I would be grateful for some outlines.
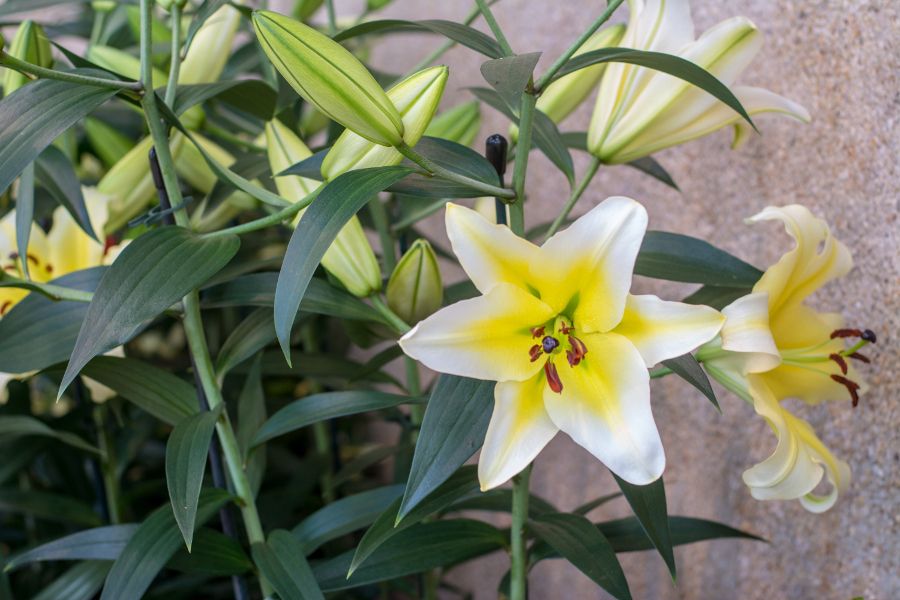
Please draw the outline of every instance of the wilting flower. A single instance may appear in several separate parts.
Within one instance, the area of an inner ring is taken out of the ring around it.
[[[852,266],[851,256],[846,247],[832,236],[827,224],[802,206],[768,207],[749,221],[780,220],[794,239],[796,246],[768,269],[753,289],[753,293],[737,300],[723,310],[727,320],[719,338],[697,352],[709,374],[752,403],[758,413],[766,419],[778,438],[778,446],[769,458],[744,473],[744,480],[756,499],[799,499],[808,510],[819,512],[829,509],[849,483],[850,471],[846,463],[835,458],[818,438],[807,422],[791,414],[781,402],[788,398],[797,398],[809,404],[851,398],[855,406],[866,386],[852,364],[855,359],[868,363],[868,358],[855,350],[874,339],[872,332],[845,328],[840,314],[818,312],[803,303],[815,290],[848,272]],[[831,483],[832,491],[824,497],[812,493],[825,475]],[[849,349],[845,347],[845,338],[858,337],[861,342]]]
[[[357,216],[353,216],[340,231],[322,259],[322,265],[346,287],[348,291],[359,297],[365,297],[381,289],[381,269]],[[303,141],[286,126],[278,121],[274,120],[267,123],[265,131],[268,156],[272,173],[276,175],[308,157],[312,154]],[[299,201],[314,191],[319,184],[315,181],[292,175],[274,177],[279,194],[286,199],[293,202]],[[305,208],[294,219],[295,224],[302,218]]]
[[[433,117],[441,98],[448,75],[448,68],[444,66],[436,66],[421,70],[396,84],[386,94],[401,116],[405,131],[404,138],[408,145],[413,146],[420,140]],[[393,148],[377,144],[347,129],[337,139],[322,163],[321,172],[325,180],[330,180],[347,171],[356,169],[395,165],[403,161],[402,153]]]
[[[49,39],[41,26],[30,20],[25,20],[20,25],[7,52],[11,56],[42,67],[50,67],[53,61]],[[2,84],[4,95],[9,95],[30,81],[29,77],[24,74],[12,69],[6,69]]]
[[[410,247],[397,264],[389,279],[386,289],[386,297],[388,305],[397,315],[407,323],[414,324],[431,315],[440,308],[443,300],[443,286],[435,252],[427,240],[418,239]]]
[[[333,120],[370,141],[385,146],[397,146],[404,142],[404,127],[399,113],[372,75],[354,55],[327,36],[300,22],[273,12],[258,10],[253,13],[253,22],[260,44],[272,63],[297,93]]]
[[[736,112],[706,92],[682,80],[655,70],[626,63],[611,63],[604,74],[588,134],[588,150],[606,163],[623,163],[645,156],[659,150],[705,135],[728,125],[735,125],[735,146],[745,138],[749,127]],[[753,23],[741,16],[722,21],[695,40],[689,2],[685,0],[629,0],[630,16],[626,32],[620,43],[622,47],[675,54],[704,68],[730,87],[755,56],[762,45],[761,35]],[[768,112],[782,113],[805,122],[810,120],[808,112],[799,104],[761,88],[736,85],[732,91],[750,115]]]
[[[496,382],[494,411],[479,462],[479,477],[483,490],[498,486],[528,465],[559,430],[564,431],[624,479],[635,484],[648,484],[660,476],[666,464],[663,449],[651,412],[648,368],[659,361],[685,354],[717,335],[724,318],[712,308],[663,301],[656,297],[629,295],[633,268],[647,225],[647,213],[640,204],[623,196],[609,198],[539,247],[511,233],[508,228],[490,223],[473,210],[449,203],[445,222],[454,253],[482,296],[452,304],[421,322],[399,341],[405,353],[437,371]]]

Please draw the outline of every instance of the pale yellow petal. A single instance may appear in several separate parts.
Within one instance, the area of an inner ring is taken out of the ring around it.
[[[532,362],[528,351],[536,342],[530,330],[547,322],[554,314],[548,306],[535,297],[511,284],[503,283],[494,286],[486,295],[456,303],[441,310],[419,323],[399,341],[406,355],[418,360],[435,371],[485,380],[506,381],[524,381],[535,375],[542,367],[543,361]]]
[[[745,373],[755,373],[768,371],[778,366],[781,362],[780,354],[769,327],[768,295],[760,292],[747,295],[737,299],[721,311],[726,320],[721,332],[721,349],[738,354],[734,359],[742,363],[741,370]]]
[[[493,412],[479,459],[478,468],[479,480],[483,492],[503,484],[531,463],[548,442],[555,436],[558,430],[544,408],[543,391],[546,386],[545,375],[541,372],[524,382],[500,382],[495,389],[495,400]]]

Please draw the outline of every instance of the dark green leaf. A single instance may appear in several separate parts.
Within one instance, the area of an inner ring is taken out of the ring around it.
[[[305,159],[293,165],[280,173],[272,174],[276,176],[295,175],[319,181],[323,179],[321,172],[321,168],[324,160],[331,148],[329,147],[318,151]]]
[[[398,513],[398,518],[404,518],[426,497],[445,481],[480,448],[484,440],[493,407],[494,382],[481,381],[448,375],[440,375],[428,402],[402,504]]]
[[[510,512],[512,505],[512,490],[508,488],[497,488],[456,502],[445,512],[469,511]],[[530,494],[528,512],[530,516],[534,516],[546,513],[553,513],[558,512],[556,508],[544,499],[534,494]]]
[[[74,2],[72,0],[7,0],[0,8],[0,16],[4,16],[22,12],[29,12],[37,9]]]
[[[766,540],[757,536],[714,521],[680,516],[671,516],[668,521],[673,546],[684,545],[697,542],[723,538],[741,538],[762,541]],[[598,529],[604,533],[617,552],[625,552],[651,550],[655,547],[647,536],[640,523],[636,518],[631,517],[597,524]]]
[[[100,356],[90,360],[81,373],[112,389],[118,394],[155,417],[172,425],[176,425],[185,418],[197,413],[199,408],[195,387],[175,375],[142,361],[134,359],[108,356]]]
[[[751,265],[704,241],[693,237],[674,233],[658,231],[648,231],[640,250],[634,270],[635,274],[660,279],[692,283],[699,283],[716,286],[752,288],[763,273]]]
[[[36,184],[43,188],[62,206],[68,211],[75,221],[88,236],[97,239],[97,235],[93,230],[82,192],[80,183],[72,165],[64,153],[53,145],[46,148],[39,156],[35,163]]]
[[[394,344],[389,346],[374,356],[364,365],[358,370],[350,375],[348,381],[353,382],[364,378],[379,371],[383,367],[400,357],[404,355],[402,348],[398,345]]]
[[[86,561],[77,564],[69,569],[34,597],[33,600],[91,600],[101,588],[111,566],[107,561]]]
[[[5,190],[27,165],[31,164],[46,147],[56,138],[115,94],[115,90],[48,79],[42,79],[21,88],[0,101],[0,191]],[[84,74],[97,75],[92,71],[76,71]]]
[[[329,592],[396,578],[437,568],[451,566],[472,558],[492,552],[505,546],[508,538],[503,532],[483,522],[464,519],[457,519],[418,524],[396,535],[379,548],[350,578],[346,577],[352,557],[352,551],[314,565],[313,570],[322,590]]]
[[[149,321],[157,316],[193,289],[198,287],[231,260],[241,244],[236,236],[202,237],[180,227],[171,226],[149,231],[127,245],[103,277],[90,304],[60,387],[60,395],[87,363],[93,358],[127,341]]]
[[[229,336],[223,344],[216,359],[216,371],[220,377],[224,376],[234,367],[255,354],[275,339],[275,333],[272,319],[273,313],[270,308],[259,308],[252,312],[232,330]]]
[[[258,431],[253,441],[253,445],[258,445],[276,437],[324,420],[389,408],[405,404],[414,404],[421,403],[423,399],[375,391],[362,391],[327,392],[311,395],[292,402],[275,413]]]
[[[756,127],[740,102],[727,86],[709,72],[689,60],[673,55],[656,52],[612,47],[586,52],[570,59],[556,74],[557,79],[580,69],[596,64],[610,62],[630,63],[666,73],[683,80],[700,88],[712,95],[740,114],[751,126]]]
[[[667,512],[665,490],[662,477],[649,485],[639,486],[631,484],[612,474],[626,498],[647,537],[660,554],[668,567],[674,581],[676,575],[676,568]]]
[[[185,85],[178,86],[174,111],[179,117],[192,107],[212,99],[220,100],[266,121],[270,120],[273,116],[277,99],[277,93],[270,85],[260,80],[230,80],[203,84]]]
[[[27,416],[2,415],[0,419],[0,439],[6,439],[16,437],[39,436],[52,438],[78,449],[91,453],[99,454],[100,450],[73,433],[55,430],[43,422],[33,417]]]
[[[626,163],[627,165],[636,169],[656,179],[662,183],[676,190],[681,191],[671,176],[660,163],[650,156],[646,156]]]
[[[416,146],[416,151],[449,170],[490,185],[499,186],[500,182],[495,169],[482,155],[467,147],[451,141],[439,138],[425,137]],[[485,193],[465,185],[417,173],[413,173],[390,187],[387,191],[403,195],[428,198],[460,198],[479,197]],[[405,165],[414,166],[408,160]]]
[[[206,527],[198,529],[194,536],[192,549],[189,554],[185,548],[180,549],[165,566],[186,573],[193,573],[214,576],[227,576],[243,574],[251,570],[253,566],[249,558],[239,543],[230,537],[218,531]]]
[[[663,365],[672,371],[704,394],[716,408],[720,413],[721,410],[713,389],[706,374],[694,356],[689,353],[678,357],[662,361]]]
[[[621,492],[614,493],[602,496],[594,500],[581,505],[572,511],[573,513],[583,515],[587,514],[596,508],[610,501],[623,496]]]
[[[630,599],[631,595],[626,578],[613,548],[602,533],[587,519],[581,515],[560,513],[542,515],[529,520],[528,527],[534,534],[552,547],[572,564],[613,596],[620,599]]]
[[[14,512],[28,514],[45,520],[91,526],[100,525],[100,519],[90,506],[79,500],[66,496],[46,492],[26,491],[15,489],[0,489],[0,511]]]
[[[139,526],[135,524],[125,524],[100,527],[78,532],[38,546],[23,552],[14,556],[5,564],[4,569],[10,571],[29,563],[41,561],[82,560],[115,560],[119,556]]]
[[[108,576],[100,600],[117,600],[123,598],[138,598],[142,596],[158,573],[175,553],[182,542],[182,537],[169,504],[165,505],[153,512],[144,522],[140,524],[116,560]],[[230,499],[230,495],[214,487],[203,490],[197,512],[196,522],[199,526],[209,519],[223,505]]]
[[[28,257],[28,249],[34,214],[35,186],[35,170],[33,162],[24,167],[19,180],[19,186],[17,191],[15,219],[17,251],[19,256]],[[30,279],[29,268],[29,261],[25,259],[18,261],[25,275],[25,279]]]
[[[334,487],[338,487],[348,482],[367,469],[389,458],[403,454],[410,450],[410,445],[403,443],[393,445],[375,446],[361,453],[348,462],[334,475],[333,482]]]
[[[266,449],[264,445],[253,448],[252,443],[255,433],[267,419],[265,396],[262,384],[261,366],[262,356],[258,354],[253,362],[240,393],[238,400],[238,425],[236,436],[252,491],[255,497],[258,493],[266,470],[267,460]],[[269,323],[271,326],[271,318],[269,314]]]
[[[166,447],[166,480],[174,516],[189,552],[191,548],[201,488],[205,471],[209,447],[222,407],[212,411],[203,412],[184,419],[176,425],[169,437]]]
[[[325,543],[372,524],[378,516],[396,500],[401,497],[404,489],[402,485],[391,485],[370,490],[342,498],[327,505],[306,518],[291,531],[302,545],[304,554],[308,556]]]
[[[501,96],[508,106],[515,108],[520,106],[522,96],[532,79],[533,71],[541,56],[540,51],[521,55],[507,56],[488,61],[482,63],[480,69],[484,78],[497,92]]]
[[[301,544],[286,530],[276,530],[270,534],[267,542],[254,544],[252,548],[253,559],[260,571],[262,577],[269,581],[281,598],[302,600],[309,599],[325,599],[307,562]]]
[[[335,41],[342,41],[366,34],[397,32],[429,32],[441,35],[473,50],[491,58],[498,58],[504,55],[498,43],[486,34],[463,24],[442,20],[407,21],[395,19],[366,22],[347,29],[334,36]]]
[[[340,230],[373,196],[409,174],[411,170],[404,166],[372,168],[349,171],[330,181],[308,208],[293,233],[283,261],[289,268],[282,268],[278,278],[274,305],[277,336],[286,360],[290,361],[290,335],[295,318],[310,281],[322,258]]]
[[[727,287],[721,286],[705,285],[687,297],[682,301],[691,304],[703,304],[720,310],[739,298],[752,292],[752,287]]]

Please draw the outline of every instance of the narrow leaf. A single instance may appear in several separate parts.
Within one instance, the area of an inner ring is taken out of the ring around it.
[[[688,353],[679,357],[662,361],[663,365],[704,394],[721,414],[721,409],[709,380],[707,376],[696,359],[692,354]]]
[[[186,573],[222,577],[242,574],[252,570],[253,564],[238,541],[218,531],[204,526],[196,531],[190,553],[182,546],[165,566]]]
[[[64,153],[53,145],[46,148],[39,156],[35,163],[35,172],[37,184],[48,191],[57,202],[66,209],[83,231],[89,236],[97,240],[97,236],[92,227],[82,192],[80,183],[72,165]]]
[[[680,189],[672,177],[659,162],[649,155],[626,163],[627,165],[636,169],[650,176],[664,184],[680,192]]]
[[[273,311],[268,308],[260,308],[252,312],[232,330],[228,337],[222,345],[216,360],[216,370],[219,377],[223,377],[234,367],[255,354],[275,339],[275,333],[272,319]]]
[[[482,155],[472,149],[452,141],[439,138],[423,137],[416,146],[416,151],[449,170],[490,185],[499,186],[500,182],[495,169]],[[459,183],[417,173],[413,173],[390,187],[388,191],[402,195],[426,198],[457,198],[480,197],[484,192]],[[414,166],[409,160],[403,164]]]
[[[13,512],[27,514],[45,520],[64,523],[72,523],[87,526],[95,526],[100,524],[100,519],[90,506],[82,501],[68,496],[46,492],[14,489],[0,489],[0,511]]]
[[[70,446],[94,454],[100,454],[100,450],[73,433],[56,430],[43,422],[33,417],[21,415],[2,415],[0,419],[0,439],[30,436],[39,436],[53,438]]]
[[[32,600],[91,600],[101,588],[111,566],[107,561],[86,561],[77,564],[69,569],[38,593]]]
[[[633,485],[613,474],[647,537],[658,551],[667,565],[673,580],[676,576],[676,568],[667,512],[664,483],[662,477],[649,485],[641,486]]]
[[[634,270],[635,274],[666,280],[729,287],[752,287],[762,275],[762,271],[705,241],[690,236],[660,231],[648,231],[643,241]]]
[[[19,179],[19,186],[16,201],[16,211],[15,215],[17,251],[20,258],[19,262],[26,279],[31,279],[29,271],[28,249],[34,213],[35,170],[33,162],[24,168]]]
[[[497,92],[504,100],[508,106],[515,108],[520,105],[522,96],[532,78],[533,72],[541,56],[540,52],[498,58],[482,63],[480,70],[484,78]]]
[[[78,532],[43,544],[15,555],[6,562],[4,570],[11,571],[21,566],[35,562],[44,561],[77,560],[115,560],[119,556],[139,526],[135,524],[98,527]]]
[[[498,43],[489,36],[471,27],[451,21],[439,20],[408,21],[396,19],[365,22],[345,30],[334,36],[335,41],[341,41],[368,34],[380,34],[394,32],[429,32],[441,35],[491,58],[500,58],[504,54]]]
[[[307,562],[301,544],[286,530],[277,530],[271,533],[267,542],[254,544],[252,548],[252,555],[262,577],[269,581],[281,598],[289,599],[308,600],[325,599]]]
[[[750,287],[727,287],[721,286],[705,285],[687,297],[683,299],[683,302],[691,304],[703,304],[720,310],[739,298],[750,293],[753,289]]]

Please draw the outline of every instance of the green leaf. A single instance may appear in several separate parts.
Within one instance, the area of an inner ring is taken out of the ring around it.
[[[494,382],[482,381],[442,374],[436,383],[429,400],[421,428],[402,504],[397,517],[403,519],[423,500],[444,482],[467,460],[480,448],[484,440],[493,407]]]
[[[727,287],[721,286],[705,285],[687,297],[682,301],[689,304],[703,304],[720,310],[739,298],[752,292],[752,287]]]
[[[4,511],[28,514],[45,520],[64,523],[71,523],[89,526],[95,526],[100,524],[100,519],[90,506],[83,502],[67,496],[45,492],[31,491],[26,491],[15,489],[0,489],[0,511]]]
[[[452,504],[445,512],[469,511],[467,510],[494,512],[510,512],[512,504],[512,490],[508,488],[498,488],[460,500]],[[553,513],[558,512],[554,506],[542,498],[532,493],[529,498],[528,511],[530,517],[546,513]]]
[[[596,508],[610,501],[623,496],[622,492],[618,492],[606,495],[605,495],[583,504],[574,509],[572,512],[576,514],[583,515],[587,514]]]
[[[490,185],[499,186],[500,182],[495,169],[482,155],[467,147],[445,139],[429,137],[423,137],[416,146],[416,151],[449,170]],[[476,190],[468,186],[436,177],[430,177],[416,172],[387,188],[391,193],[424,198],[461,198],[480,197],[485,192]],[[405,161],[406,166],[414,166],[410,161]]]
[[[707,376],[696,359],[692,354],[688,353],[679,357],[662,361],[662,364],[705,395],[721,414],[721,409],[709,380]]]
[[[48,79],[41,79],[21,88],[0,101],[0,190],[5,190],[22,171],[37,158],[39,154],[61,134],[98,107],[115,94],[115,90]],[[76,69],[72,73],[95,75],[95,72]]]
[[[169,226],[149,231],[127,245],[104,275],[90,304],[60,387],[60,395],[91,359],[125,342],[138,332],[142,327],[192,290],[198,287],[230,261],[238,249],[240,242],[237,236],[202,237],[181,227]]]
[[[626,498],[647,537],[658,551],[667,565],[673,580],[676,578],[676,568],[667,512],[665,490],[662,477],[649,485],[639,486],[631,484],[612,474]]]
[[[34,597],[33,600],[91,600],[101,588],[111,566],[107,561],[86,561],[77,564],[69,569]]]
[[[19,373],[43,369],[66,360],[74,347],[79,330],[89,307],[87,303],[65,301],[55,302],[37,293],[31,293],[13,307],[0,321],[0,372]],[[91,292],[96,288],[106,268],[96,268],[74,272],[54,280],[53,284]]]
[[[35,174],[34,163],[25,166],[19,178],[19,186],[17,190],[15,220],[18,256],[27,257],[32,224],[34,216],[35,186]],[[30,279],[29,268],[29,260],[19,260],[26,279]]]
[[[223,344],[216,359],[216,370],[219,377],[226,375],[234,367],[255,354],[275,339],[275,334],[273,322],[273,311],[268,308],[261,308],[253,311],[233,329]]]
[[[265,396],[262,384],[261,362],[262,356],[258,354],[252,363],[238,398],[238,427],[236,433],[238,444],[248,477],[254,496],[258,494],[265,473],[267,462],[266,446],[252,447],[253,436],[266,420],[266,409]],[[269,314],[269,323],[271,326],[271,318]]]
[[[100,450],[96,447],[75,434],[63,431],[58,431],[36,418],[28,416],[12,416],[2,415],[0,419],[0,439],[30,436],[41,436],[55,439],[72,447],[94,454],[100,454]]]
[[[12,14],[23,12],[30,12],[40,8],[43,8],[62,4],[70,3],[74,0],[7,0],[0,8],[0,16],[6,16]]]
[[[187,573],[221,577],[226,576],[238,575],[249,572],[254,566],[238,541],[216,530],[204,527],[197,530],[194,536],[192,550],[189,552],[183,547],[170,559],[166,567]]]
[[[420,398],[375,391],[359,391],[326,392],[307,396],[289,404],[275,413],[256,433],[253,444],[255,446],[277,437],[320,421],[366,412],[385,409],[405,404],[418,404],[424,401]]]
[[[322,590],[328,592],[351,588],[421,572],[440,567],[447,567],[503,548],[507,542],[507,535],[487,523],[465,519],[454,519],[418,524],[396,535],[380,547],[350,578],[345,577],[352,559],[353,550],[312,566],[313,570]]]
[[[83,374],[114,390],[119,395],[153,416],[171,425],[176,425],[185,418],[197,413],[199,409],[195,387],[177,376],[140,360],[108,356],[98,356],[91,360],[82,370]]]
[[[277,100],[277,92],[266,82],[259,80],[229,80],[202,84],[178,85],[174,110],[177,116],[181,116],[189,109],[211,99],[218,99],[265,121],[269,120],[273,117]]]
[[[367,469],[389,458],[408,452],[412,446],[405,443],[374,446],[364,451],[342,466],[342,468],[334,475],[333,482],[333,486],[337,488],[348,482]]]
[[[743,287],[752,288],[763,273],[751,265],[704,241],[693,237],[674,233],[658,231],[648,231],[643,241],[634,270],[635,274],[666,280],[729,287]]]
[[[166,480],[174,516],[185,542],[189,553],[191,549],[200,493],[204,475],[210,443],[221,411],[220,407],[215,410],[200,413],[185,419],[178,423],[170,434],[166,447]]]
[[[626,163],[627,165],[636,169],[650,176],[664,184],[680,192],[680,189],[672,177],[659,162],[650,156],[646,156]]]
[[[672,545],[676,546],[714,539],[727,538],[741,538],[759,541],[766,541],[760,537],[717,522],[682,516],[671,516],[668,521]],[[600,523],[597,526],[606,536],[617,552],[626,552],[652,550],[654,546],[646,534],[639,520],[633,517]]]
[[[520,106],[522,96],[532,79],[533,72],[541,56],[540,51],[521,55],[507,56],[488,61],[481,64],[480,70],[484,78],[497,92],[501,96],[508,106],[515,108]]]
[[[39,156],[35,163],[35,172],[37,184],[46,190],[59,204],[65,208],[83,231],[92,238],[98,239],[92,227],[81,189],[81,185],[72,165],[64,153],[51,144]]]
[[[342,498],[329,504],[307,517],[292,530],[292,534],[297,538],[303,548],[304,555],[309,555],[325,543],[372,524],[378,516],[396,500],[402,496],[404,487],[400,484],[377,488]]]
[[[604,535],[587,519],[581,515],[561,513],[554,513],[531,518],[528,523],[528,528],[539,538],[548,544],[583,573],[617,599],[631,599],[631,594],[625,576],[614,550]]]
[[[499,58],[503,55],[503,51],[497,42],[487,35],[473,28],[459,23],[443,20],[410,21],[395,19],[365,22],[345,30],[334,36],[335,41],[342,41],[363,35],[396,32],[428,32],[438,34],[491,58]]]
[[[266,543],[257,543],[252,546],[253,559],[259,569],[261,574],[274,588],[281,598],[304,600],[325,599],[307,562],[301,544],[286,530],[277,530],[271,533]]]
[[[395,535],[428,517],[446,508],[462,498],[479,493],[479,485],[475,466],[464,466],[430,494],[401,520],[396,517],[402,500],[398,498],[380,515],[366,532],[358,544],[348,572],[348,576],[353,574],[377,549]]]
[[[410,168],[395,166],[354,170],[341,175],[326,185],[317,198],[307,209],[294,231],[284,257],[284,263],[288,268],[282,267],[277,282],[274,306],[277,337],[286,359],[290,365],[290,335],[295,318],[310,281],[322,258],[343,226],[376,194],[412,172]]]
[[[737,112],[755,129],[755,125],[737,98],[726,85],[705,69],[686,59],[665,53],[612,47],[586,52],[570,59],[557,73],[554,80],[580,69],[596,64],[611,62],[618,62],[634,64],[672,75],[702,89],[715,97]]]
[[[171,508],[168,504],[154,511],[144,522],[139,525],[116,560],[108,576],[100,600],[117,600],[123,598],[138,598],[142,596],[158,573],[175,553],[181,544],[182,536],[175,521]],[[202,491],[196,518],[197,525],[205,523],[222,506],[232,497],[227,492],[214,488],[207,488]]]
[[[197,10],[188,28],[185,41],[183,46],[182,55],[186,55],[191,45],[196,34],[209,17],[210,17],[222,6],[227,3],[225,0],[205,0]]]
[[[371,358],[356,371],[349,376],[348,382],[354,382],[363,379],[368,376],[379,371],[383,367],[404,355],[402,348],[396,344],[392,344]]]
[[[15,555],[7,561],[4,567],[4,571],[11,571],[21,566],[35,562],[44,561],[77,560],[116,560],[138,528],[137,524],[127,524],[98,527],[69,535],[38,546]]]

